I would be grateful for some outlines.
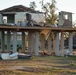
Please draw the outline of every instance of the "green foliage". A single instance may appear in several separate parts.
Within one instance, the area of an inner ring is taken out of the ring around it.
[[[57,19],[57,15],[55,14],[53,14],[51,18],[49,15],[46,19],[47,24],[48,23],[51,23],[53,26],[55,24]]]
[[[56,1],[54,0],[51,1],[51,3],[46,2],[48,3],[44,4],[44,0],[43,0],[39,3],[41,3],[41,8],[42,6],[43,11],[45,11],[45,14],[46,22],[51,24],[54,25],[56,23],[57,19],[57,14],[54,12],[57,10],[56,5]]]
[[[32,3],[31,1],[29,5],[31,9],[35,10],[36,6],[36,4],[34,1]]]

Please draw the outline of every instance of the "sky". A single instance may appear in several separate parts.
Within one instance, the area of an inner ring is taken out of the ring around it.
[[[72,12],[73,14],[73,21],[75,21],[76,19],[76,0],[56,0],[57,4],[56,2],[57,9],[58,8],[57,12],[62,11]],[[0,10],[10,7],[16,5],[23,5],[29,7],[30,2],[35,1],[36,2],[37,8],[35,9],[40,10],[41,10],[41,6],[39,2],[42,0],[0,0]],[[51,0],[44,0],[45,4],[47,2],[51,2]]]

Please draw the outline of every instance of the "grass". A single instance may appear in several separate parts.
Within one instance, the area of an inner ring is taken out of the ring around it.
[[[66,58],[67,57],[63,57],[49,56],[44,56],[40,57],[33,57],[30,59],[24,59],[12,60],[8,60],[2,61],[4,60],[0,59],[0,75],[76,75],[76,63],[75,65],[76,61],[76,57],[70,56]]]

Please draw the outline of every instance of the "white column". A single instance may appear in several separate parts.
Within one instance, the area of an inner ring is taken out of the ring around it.
[[[7,30],[7,49],[9,53],[10,49],[10,42],[11,40],[10,37],[11,39],[10,35],[11,35],[9,30],[8,32]]]
[[[5,49],[5,35],[3,30],[1,33],[1,49],[3,53]]]
[[[73,36],[72,32],[69,32],[69,48],[70,54],[72,54],[73,48]]]
[[[39,32],[36,32],[35,37],[35,55],[38,56],[39,54]]]
[[[15,30],[13,33],[13,49],[14,51],[12,52],[17,52],[17,32]]]
[[[51,33],[48,38],[48,53],[51,54],[52,50],[52,42]]]
[[[41,34],[41,38],[39,39],[41,39],[40,44],[41,50],[44,51],[45,49],[45,35],[43,34]]]
[[[56,32],[56,41],[55,45],[56,43],[55,52],[58,57],[59,53],[59,32]]]
[[[61,45],[60,43],[61,47],[61,50],[64,50],[64,32],[61,32]]]
[[[22,32],[22,51],[25,52],[25,32]]]
[[[28,53],[32,54],[33,52],[34,54],[34,43],[35,45],[34,33],[31,31],[29,31],[28,34]]]
[[[0,24],[4,23],[3,22],[3,18],[1,13],[0,15]]]

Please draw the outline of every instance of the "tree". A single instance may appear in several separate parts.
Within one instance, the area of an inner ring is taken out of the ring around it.
[[[31,9],[35,10],[36,6],[36,4],[34,1],[32,3],[31,1],[29,5]]]
[[[39,3],[41,3],[41,8],[42,6],[43,11],[45,11],[45,14],[46,22],[52,24],[53,26],[56,22],[57,18],[57,14],[55,12],[57,8],[56,7],[56,1],[54,0],[51,1],[51,3],[46,2],[48,3],[44,4],[44,0],[43,0]]]

